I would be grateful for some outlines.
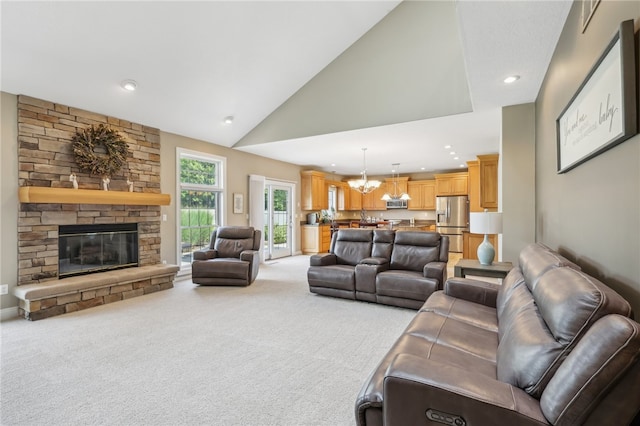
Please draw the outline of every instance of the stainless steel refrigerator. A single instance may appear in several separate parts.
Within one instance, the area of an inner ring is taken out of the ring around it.
[[[436,231],[443,235],[449,236],[450,244],[449,252],[463,252],[463,242],[462,231],[469,231],[469,204],[467,196],[438,196],[436,199]]]

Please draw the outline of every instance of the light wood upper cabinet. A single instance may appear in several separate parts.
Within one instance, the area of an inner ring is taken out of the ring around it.
[[[358,211],[362,209],[362,198],[363,198],[362,194],[358,191],[348,186],[348,183],[347,186],[349,190],[349,203],[346,205],[348,206],[347,210],[356,211]]]
[[[479,212],[483,211],[480,202],[480,176],[479,161],[477,160],[467,161],[468,174],[469,208],[470,212]]]
[[[468,195],[468,172],[456,172],[458,173],[437,174],[435,175],[436,187],[436,195]]]
[[[489,155],[478,155],[480,182],[480,204],[482,208],[493,209],[498,209],[498,154],[491,154]]]
[[[418,180],[416,181],[409,181],[408,184],[407,193],[412,198],[408,202],[408,210],[435,210],[436,198],[436,184],[435,180]]]
[[[408,193],[408,187],[409,177],[400,177],[396,178],[386,178],[381,188],[385,188],[382,194],[387,193],[393,196],[395,192],[397,196],[403,193]]]
[[[494,211],[498,208],[498,164],[499,154],[491,154],[489,155],[477,155],[478,160],[467,161],[468,171],[469,198],[470,212],[482,212],[485,208]]]
[[[366,210],[386,210],[386,201],[382,200],[382,197],[387,191],[386,185],[383,183],[380,187],[373,191],[367,194],[362,195],[362,208]]]
[[[303,171],[301,174],[301,210],[317,210],[328,209],[328,193],[325,182],[325,174],[317,171]]]
[[[338,189],[337,194],[337,203],[339,211],[358,211],[362,209],[362,194],[355,190],[350,187],[347,182],[341,182],[336,185]]]

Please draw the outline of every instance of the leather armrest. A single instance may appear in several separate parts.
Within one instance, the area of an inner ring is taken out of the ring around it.
[[[384,257],[369,257],[363,259],[358,262],[359,264],[372,265],[377,265],[375,266],[382,265],[388,265],[390,260]]]
[[[322,253],[320,254],[315,254],[310,257],[310,266],[323,266],[334,265],[338,262],[335,254],[329,253]]]
[[[204,260],[213,259],[217,257],[217,250],[209,249],[204,249],[206,250],[201,250],[193,252],[193,259],[196,260]]]
[[[385,374],[383,396],[383,407],[384,425],[404,425],[433,424],[429,420],[429,411],[433,417],[444,413],[453,419],[457,417],[463,420],[459,425],[484,425],[495,424],[498,418],[500,424],[535,425],[548,424],[541,411],[539,401],[527,394],[523,390],[475,372],[410,354],[399,354],[392,361]]]
[[[444,285],[444,291],[446,295],[495,308],[499,285],[497,284],[479,280],[456,277],[454,278],[449,278]]]
[[[430,278],[437,279],[439,282],[438,288],[441,289],[445,282],[447,278],[447,266],[446,262],[430,262],[424,266],[423,273],[425,277]]]
[[[259,251],[253,250],[245,250],[240,253],[240,260],[252,262],[256,260],[256,256],[258,261],[259,261]]]

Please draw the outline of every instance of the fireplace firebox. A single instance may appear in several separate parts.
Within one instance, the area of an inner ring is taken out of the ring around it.
[[[138,266],[138,232],[136,223],[121,224],[64,225],[59,227],[59,268],[58,275],[60,279],[76,275],[100,272],[107,270],[118,269]]]

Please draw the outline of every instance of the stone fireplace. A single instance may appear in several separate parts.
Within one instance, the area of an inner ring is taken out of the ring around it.
[[[124,120],[22,95],[18,99],[18,150],[20,206],[18,221],[18,286],[14,294],[20,299],[20,313],[28,319],[39,319],[173,287],[177,267],[162,265],[160,255],[160,207],[169,196],[160,193],[160,130]],[[72,138],[78,130],[103,123],[124,137],[129,151],[125,167],[111,177],[109,191],[102,191],[102,177],[91,175],[79,169],[72,151]],[[104,240],[112,237],[111,230],[97,232],[91,228],[104,225],[125,235],[135,230],[137,237],[122,236],[118,243]],[[107,268],[88,279],[83,275],[70,276],[94,271],[98,266]],[[78,189],[74,189],[69,177],[73,172],[77,177]],[[85,231],[84,243],[73,234]],[[101,246],[96,243],[97,234],[103,235]],[[124,265],[137,267],[117,270]],[[133,182],[132,193],[127,180]],[[113,266],[116,260],[123,265]]]
[[[138,266],[138,245],[137,224],[104,224],[82,225],[64,225],[59,227],[58,248],[59,261],[58,274],[60,278],[78,275],[97,273],[105,271]]]
[[[69,178],[71,173],[76,173],[79,188],[95,190],[96,198],[101,198],[102,180],[100,176],[93,176],[80,170],[75,162],[72,149],[72,138],[76,131],[92,125],[104,124],[117,131],[124,137],[130,151],[126,167],[116,175],[111,177],[110,192],[128,192],[127,177],[134,182],[134,193],[160,193],[160,145],[159,130],[127,121],[21,95],[18,97],[19,177],[19,187],[31,186],[53,188],[73,188]],[[59,278],[59,260],[58,231],[60,226],[75,225],[137,224],[139,243],[138,266],[160,264],[160,205],[140,205],[85,203],[77,204],[66,202],[61,203],[20,203],[18,234],[19,255],[18,276],[18,285],[44,282]]]

